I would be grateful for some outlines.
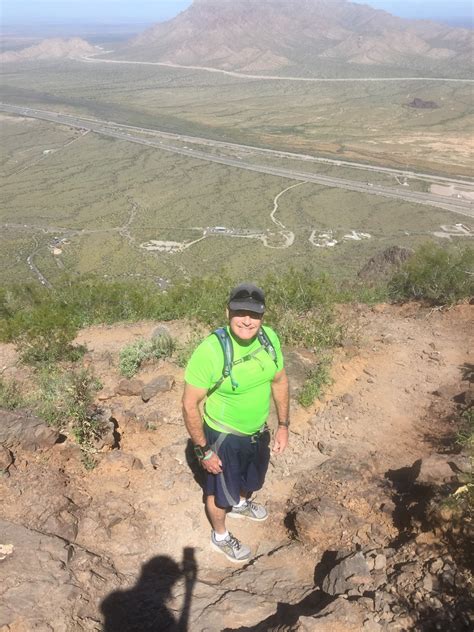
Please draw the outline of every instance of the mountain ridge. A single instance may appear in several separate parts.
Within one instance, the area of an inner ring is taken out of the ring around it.
[[[397,17],[378,9],[341,0],[297,0],[291,3],[286,0],[267,0],[258,4],[250,0],[235,0],[231,3],[214,0],[194,0],[192,5],[172,19],[152,26],[115,51],[120,57],[143,61],[169,62],[177,64],[211,66],[222,69],[245,72],[254,71],[276,71],[292,68],[316,67],[325,61],[335,60],[347,65],[378,66],[397,66],[422,71],[443,69],[450,64],[464,67],[472,62],[473,34],[468,30],[422,20],[409,20]]]
[[[70,39],[56,38],[50,38],[43,40],[39,43],[28,47],[18,51],[6,51],[0,55],[0,62],[6,63],[15,62],[54,59],[74,59],[81,55],[91,55],[101,51],[100,47],[91,44],[82,38],[76,37]]]

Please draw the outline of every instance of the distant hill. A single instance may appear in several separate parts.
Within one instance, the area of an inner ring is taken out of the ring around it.
[[[219,0],[195,0],[190,7],[171,20],[155,25],[130,41],[112,56],[137,60],[167,62],[188,65],[198,65],[245,72],[289,73],[289,69],[318,69],[343,63],[366,67],[387,66],[433,73],[455,67],[466,71],[466,66],[472,64],[473,36],[471,31],[426,21],[402,19],[380,10],[342,0]]]
[[[44,40],[38,44],[18,51],[7,51],[0,55],[0,62],[4,63],[33,60],[68,58],[76,58],[81,55],[87,55],[94,54],[101,51],[99,47],[91,45],[86,41],[80,38],[63,39],[59,38],[53,38]]]

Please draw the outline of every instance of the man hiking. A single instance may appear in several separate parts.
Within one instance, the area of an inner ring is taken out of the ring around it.
[[[204,474],[203,485],[207,515],[212,526],[211,545],[234,562],[245,562],[251,557],[251,550],[227,530],[226,517],[245,518],[256,521],[264,521],[268,516],[264,507],[250,500],[250,495],[262,487],[270,458],[270,435],[266,423],[270,408],[270,397],[274,400],[279,424],[273,441],[273,453],[282,453],[288,444],[289,422],[289,389],[279,339],[272,329],[262,325],[266,297],[261,289],[250,283],[244,283],[231,290],[227,307],[228,326],[217,330],[203,341],[194,352],[186,368],[183,401],[183,416]],[[199,406],[204,401],[202,414]]]

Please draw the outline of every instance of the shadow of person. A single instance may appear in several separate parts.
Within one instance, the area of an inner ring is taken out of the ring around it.
[[[186,632],[188,628],[188,623],[193,587],[196,580],[197,569],[193,548],[184,548],[183,553],[183,560],[181,566],[168,556],[156,556],[143,565],[141,575],[135,586],[128,591],[117,591],[107,596],[100,605],[104,620],[103,632]],[[177,621],[166,605],[172,596],[172,588],[179,579],[184,579],[185,594],[181,613]]]

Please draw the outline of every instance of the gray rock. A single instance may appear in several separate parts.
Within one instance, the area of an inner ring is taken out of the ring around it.
[[[18,446],[25,450],[32,451],[51,448],[56,442],[59,436],[59,432],[53,428],[49,427],[44,421],[29,412],[24,410],[16,411],[11,411],[0,409],[0,444],[7,448],[14,448]]]
[[[361,594],[367,590],[372,584],[372,580],[367,563],[362,553],[357,552],[344,559],[332,569],[324,579],[321,586],[323,591],[331,595],[341,595],[355,589]]]
[[[383,570],[386,566],[387,561],[386,556],[382,554],[378,554],[375,559],[374,562],[374,569],[377,570]]]
[[[354,401],[354,397],[351,394],[347,393],[341,397],[341,402],[348,405],[352,405]]]
[[[107,466],[111,466],[116,471],[126,471],[144,469],[142,461],[133,455],[119,450],[114,450],[111,452],[106,454],[102,459],[100,463],[100,467]]]
[[[138,379],[122,379],[116,389],[116,394],[124,396],[137,396],[141,395],[142,390],[144,386],[143,382]]]
[[[472,468],[472,459],[468,455],[462,454],[456,455],[450,455],[448,462],[451,467],[454,471],[466,474],[471,472]]]
[[[175,381],[173,377],[169,375],[164,375],[156,378],[144,386],[141,392],[142,401],[147,402],[153,397],[157,394],[161,392],[168,392],[173,388]]]
[[[0,559],[2,571],[2,606],[0,610],[0,628],[4,630],[48,632],[56,632],[70,630],[97,630],[97,623],[101,616],[99,609],[101,601],[107,594],[116,590],[122,581],[109,560],[88,553],[75,545],[73,555],[69,554],[71,547],[65,547],[64,539],[27,529],[19,524],[0,520],[0,532],[2,536],[0,547]],[[79,621],[76,615],[80,612]]]
[[[451,457],[447,455],[433,454],[428,457],[421,460],[420,470],[416,480],[418,483],[431,484],[440,484],[452,481],[454,474],[452,467],[449,464]]]
[[[431,575],[427,573],[423,579],[423,588],[428,592],[432,592],[433,588],[433,579]]]

